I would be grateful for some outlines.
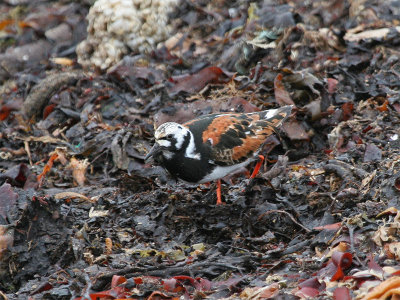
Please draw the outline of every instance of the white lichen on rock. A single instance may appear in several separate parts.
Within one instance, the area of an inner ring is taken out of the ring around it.
[[[168,19],[168,15],[176,6],[179,0],[97,0],[90,9],[87,17],[88,23],[88,34],[87,39],[80,43],[76,50],[78,57],[78,61],[84,68],[94,66],[105,70],[119,61],[130,51],[141,53],[150,51],[155,48],[158,43],[167,39],[171,30],[171,26]]]

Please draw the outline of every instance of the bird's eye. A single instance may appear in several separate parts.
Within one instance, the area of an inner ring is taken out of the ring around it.
[[[171,140],[173,138],[173,134],[168,134],[166,138],[168,139],[166,140]]]

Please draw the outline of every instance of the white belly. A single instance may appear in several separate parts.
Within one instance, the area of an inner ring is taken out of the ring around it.
[[[247,165],[251,162],[255,160],[254,158],[251,158],[239,164],[228,166],[218,166],[210,173],[205,177],[198,183],[203,183],[213,181],[224,177],[228,175],[232,175],[236,173],[237,171],[241,169]]]

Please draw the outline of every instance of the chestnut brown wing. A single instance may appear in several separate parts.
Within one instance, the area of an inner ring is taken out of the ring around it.
[[[201,137],[201,139],[197,139],[196,144],[201,143],[203,148],[206,148],[212,162],[218,165],[231,165],[240,163],[254,156],[260,149],[267,139],[283,122],[287,118],[291,111],[291,106],[287,106],[272,111],[270,110],[246,114],[235,113],[231,114],[214,114],[201,117],[188,122],[182,125],[189,127],[195,137]]]

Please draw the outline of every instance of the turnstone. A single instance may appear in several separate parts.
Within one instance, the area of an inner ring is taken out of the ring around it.
[[[251,177],[255,177],[264,159],[259,153],[267,138],[278,128],[291,113],[292,106],[285,106],[280,108],[250,113],[220,113],[201,116],[183,124],[168,122],[161,125],[155,131],[155,143],[145,158],[147,163],[151,157],[153,163],[158,164],[168,170],[171,175],[187,182],[199,184],[217,180],[217,204],[221,204],[221,183],[220,179],[241,169],[253,161],[259,160]]]

